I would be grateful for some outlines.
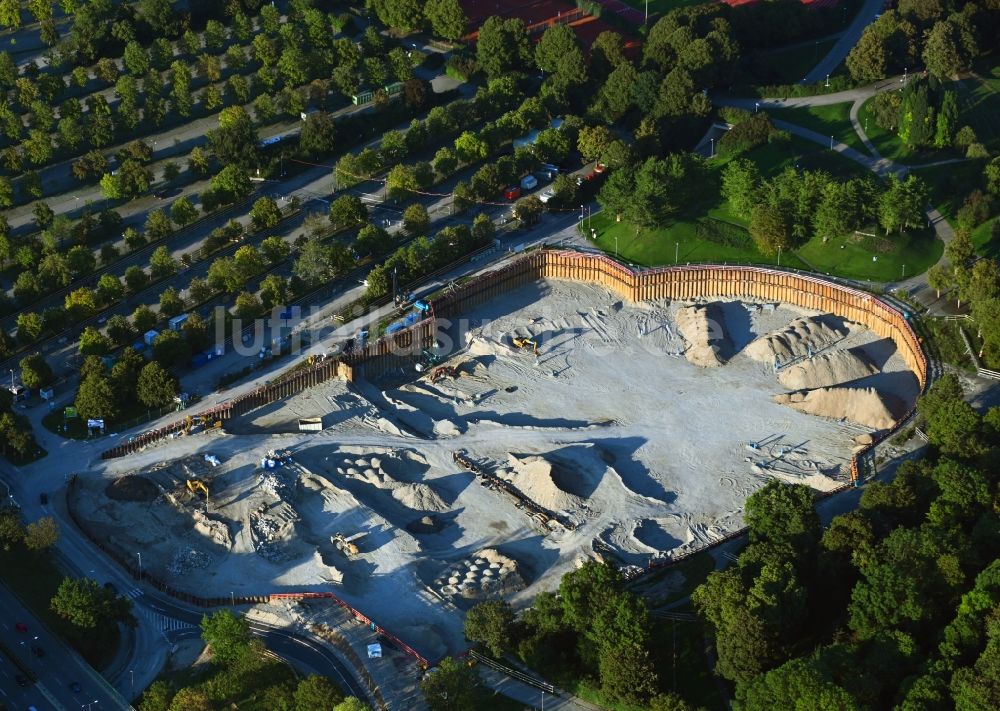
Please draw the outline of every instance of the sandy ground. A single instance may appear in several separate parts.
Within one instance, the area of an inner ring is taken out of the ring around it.
[[[775,304],[716,302],[711,306],[721,366],[705,369],[688,362],[674,314],[691,303],[626,304],[603,288],[550,280],[523,287],[474,310],[441,339],[455,346],[447,362],[459,374],[432,382],[431,371],[394,373],[380,382],[331,382],[227,424],[228,431],[173,439],[129,458],[111,461],[82,479],[75,504],[97,530],[127,551],[143,550],[143,568],[174,585],[203,595],[332,590],[430,657],[463,649],[460,611],[480,596],[499,591],[523,605],[586,557],[601,556],[626,568],[702,546],[742,526],[743,501],[773,476],[827,490],[846,480],[854,437],[871,429],[798,411],[773,399],[787,390],[777,379],[773,365],[743,352],[749,343],[814,313]],[[851,348],[877,371],[850,385],[874,389],[901,414],[916,396],[917,385],[892,346],[859,326],[823,316],[825,341],[809,354],[815,357]],[[325,431],[305,435],[294,431],[298,417],[323,417]],[[291,451],[291,458],[272,469],[261,469],[268,450]],[[184,487],[190,477],[202,478],[211,490],[206,514],[204,497]],[[339,551],[334,538],[356,536],[357,555]],[[514,337],[537,341],[540,353],[511,345]],[[456,463],[458,451],[480,474]],[[207,452],[220,458],[218,467],[204,461]],[[152,482],[116,481],[130,474]]]

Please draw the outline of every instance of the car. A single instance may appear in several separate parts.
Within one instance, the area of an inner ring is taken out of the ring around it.
[[[598,174],[604,173],[607,167],[602,163],[597,163],[593,169],[593,173]]]
[[[45,650],[40,646],[36,645],[31,648],[31,651],[34,656],[41,658],[45,656]]]
[[[25,623],[21,622],[17,622],[15,626],[16,630],[21,633],[28,633],[28,627]]]
[[[555,196],[555,192],[551,189],[547,189],[539,195],[539,199],[543,204],[546,203]]]
[[[47,505],[48,503],[48,497],[47,493],[42,492],[39,497],[40,501],[40,505]]]
[[[20,674],[15,674],[15,680],[19,687],[26,687],[30,685],[30,681],[26,675]]]
[[[69,686],[72,692],[77,693],[82,693],[82,687],[79,682],[74,681],[69,684]]]

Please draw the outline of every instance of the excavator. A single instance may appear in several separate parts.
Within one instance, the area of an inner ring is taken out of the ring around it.
[[[191,493],[196,495],[199,491],[204,494],[207,508],[209,499],[209,490],[205,482],[199,479],[186,479],[186,486]]]
[[[446,378],[454,378],[461,374],[456,367],[444,365],[446,366],[440,366],[434,369],[431,374],[430,379],[431,383],[436,383]]]
[[[337,533],[331,536],[331,541],[339,551],[349,558],[359,555],[359,546],[354,542],[364,536],[366,532],[359,532],[347,537],[341,533]]]
[[[539,351],[537,342],[528,338],[514,337],[512,339],[512,343],[516,348],[521,349],[531,347],[534,355],[537,357],[539,355]]]
[[[217,420],[213,422],[211,417],[199,415],[190,416],[185,416],[184,424],[180,432],[180,436],[185,436],[189,435],[195,426],[203,426],[207,429],[209,427],[220,428],[222,424],[222,420]]]

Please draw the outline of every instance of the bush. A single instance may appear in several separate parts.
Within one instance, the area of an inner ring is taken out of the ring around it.
[[[774,129],[769,117],[765,114],[754,114],[742,122],[738,123],[719,140],[719,154],[725,156],[738,155],[747,151],[768,141]]]

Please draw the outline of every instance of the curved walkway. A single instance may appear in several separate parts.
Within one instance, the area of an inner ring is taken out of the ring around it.
[[[822,81],[836,70],[859,40],[866,27],[874,21],[885,5],[885,0],[866,0],[850,25],[830,51],[799,83],[808,85]]]
[[[869,155],[810,129],[782,120],[773,120],[774,125],[783,130],[837,152],[847,158],[864,166],[883,179],[891,173],[903,178],[911,168],[924,167],[959,162],[963,159],[953,159],[930,164],[909,166],[883,157],[867,136],[858,119],[858,113],[863,103],[876,94],[900,89],[905,86],[905,76],[899,75],[866,86],[834,93],[813,96],[782,98],[739,98],[717,97],[712,100],[718,105],[735,107],[753,111],[771,108],[802,108],[852,102],[850,116],[853,128],[870,153]],[[929,286],[925,273],[887,285],[894,289],[905,290],[930,311],[943,307],[945,303]],[[945,245],[954,237],[955,232],[950,224],[936,208],[929,206],[925,212],[928,224]],[[948,264],[943,255],[935,266]]]

